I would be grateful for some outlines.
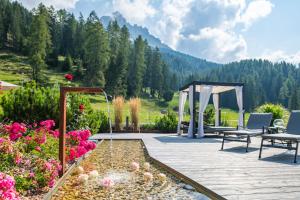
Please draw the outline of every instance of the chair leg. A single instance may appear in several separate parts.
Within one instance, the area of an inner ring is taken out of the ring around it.
[[[222,151],[224,147],[225,135],[227,134],[223,133],[223,139],[221,149]]]
[[[264,139],[262,137],[261,142],[261,143],[259,155],[259,159],[261,159],[262,150],[263,144]]]
[[[247,139],[247,143],[246,152],[248,152],[249,143],[252,142],[250,140],[250,136],[248,134]]]
[[[296,148],[295,152],[294,163],[297,163],[297,158],[298,150],[298,146],[299,142],[297,140],[296,144]]]

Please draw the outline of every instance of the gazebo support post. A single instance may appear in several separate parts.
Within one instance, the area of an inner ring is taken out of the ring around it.
[[[219,126],[223,125],[221,123],[221,94],[220,93],[216,94],[218,95],[218,107],[219,117],[218,115],[219,119]]]
[[[245,90],[243,85],[242,89],[242,93],[243,107],[243,128],[245,128],[245,114],[244,101],[244,92]]]
[[[196,138],[196,125],[195,127],[196,120],[195,122],[196,116],[196,86],[194,82],[193,84],[193,138]]]
[[[62,167],[59,173],[60,177],[65,173],[66,167],[65,144],[66,124],[66,101],[67,93],[101,93],[104,91],[100,88],[96,88],[80,87],[60,87],[60,104],[59,131],[59,156],[61,167]]]

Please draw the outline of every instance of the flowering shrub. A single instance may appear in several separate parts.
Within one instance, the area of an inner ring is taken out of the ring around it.
[[[87,141],[90,136],[91,136],[91,132],[88,130],[80,130],[78,131],[71,131],[67,133],[67,137],[66,141],[68,145],[67,150],[68,154],[67,158],[66,156],[67,161],[72,161],[76,158],[78,158],[80,157],[89,151],[95,149],[96,145],[95,143],[91,141]]]
[[[14,178],[6,174],[0,172],[0,199],[3,200],[17,200],[21,199],[19,198],[14,186],[15,186],[15,182]]]
[[[59,134],[58,130],[54,130],[55,124],[54,120],[46,120],[39,123],[35,123],[28,125],[16,122],[6,125],[0,125],[0,171],[8,175],[4,175],[0,174],[0,199],[18,199],[17,193],[15,191],[14,186],[20,194],[25,195],[36,193],[40,191],[45,191],[45,189],[53,187],[61,169],[60,163],[57,159],[58,153],[58,138]],[[88,130],[79,130],[77,131],[71,131],[67,133],[67,138],[66,142],[67,148],[67,161],[73,161],[96,147],[95,143],[87,140],[92,133]],[[10,180],[13,180],[12,189],[7,189],[7,187],[3,185],[3,181],[6,177]],[[14,179],[10,179],[10,175],[14,175]],[[9,194],[12,198],[6,198]]]

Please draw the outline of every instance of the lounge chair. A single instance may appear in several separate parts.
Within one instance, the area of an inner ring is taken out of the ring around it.
[[[232,131],[237,129],[235,127],[219,126],[204,126],[204,132],[207,133],[221,133],[225,131]]]
[[[288,123],[287,128],[284,133],[272,134],[263,134],[262,137],[261,144],[260,148],[259,159],[261,158],[262,150],[263,147],[269,147],[286,149],[291,150],[295,150],[294,161],[295,164],[297,161],[298,146],[300,141],[300,110],[296,110],[298,111],[292,111]],[[273,144],[264,144],[264,140],[271,140]],[[277,141],[281,141],[280,145],[279,146]],[[296,144],[295,148],[292,144]]]
[[[238,129],[240,130],[228,131],[224,131],[223,134],[223,138],[221,150],[223,150],[225,140],[230,141],[242,142],[246,142],[247,144],[246,148],[246,152],[248,152],[248,148],[250,143],[251,143],[251,139],[250,138],[264,134],[265,130],[265,128],[269,127],[272,119],[272,114],[270,113],[251,113],[248,120],[246,128]]]

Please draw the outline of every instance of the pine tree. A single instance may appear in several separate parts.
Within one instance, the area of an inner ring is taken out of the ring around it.
[[[132,63],[130,64],[128,78],[128,95],[137,97],[140,96],[142,88],[143,78],[143,74],[145,70],[145,52],[144,54],[145,49],[145,45],[143,40],[141,36],[139,36],[135,39],[134,43],[134,47],[132,53],[131,59]]]
[[[290,110],[299,110],[300,108],[300,92],[298,88],[296,86],[293,90],[291,95],[289,99],[289,104],[288,106]]]
[[[146,90],[151,87],[152,73],[152,65],[153,67],[152,63],[153,59],[152,61],[152,49],[148,44],[146,40],[145,43],[145,61],[146,67],[145,72],[143,78],[143,86]]]
[[[74,47],[75,57],[81,59],[83,59],[84,54],[85,38],[85,22],[82,13],[80,13],[79,20],[79,22],[77,24],[75,36],[75,42]]]
[[[69,54],[74,57],[75,37],[76,32],[77,22],[74,15],[68,13],[65,20],[62,33],[62,53],[63,55],[67,55]]]
[[[71,69],[71,68],[73,65],[72,57],[68,54],[65,59],[64,66],[63,64],[63,69],[61,70],[66,71],[72,70]]]
[[[157,93],[159,98],[162,94],[163,80],[162,67],[162,63],[160,53],[158,48],[155,48],[154,52],[153,50],[152,63],[152,74],[153,74],[151,78],[152,78],[151,83],[151,95],[154,96],[155,96]]]
[[[47,10],[44,5],[40,4],[37,10],[33,11],[35,12],[31,26],[30,30],[31,34],[29,40],[29,47],[30,51],[29,55],[31,67],[32,67],[32,79],[36,81],[37,82],[41,82],[41,70],[46,66],[45,59],[47,55],[49,49],[51,45],[51,37],[49,31],[47,21],[48,23],[48,15]]]
[[[104,75],[107,69],[108,65],[109,55],[108,37],[94,10],[89,16],[87,20],[86,27],[86,32],[85,39],[86,37],[85,47],[84,64],[86,67],[86,81],[88,85],[93,86],[99,86],[103,87],[105,84],[105,79]]]

